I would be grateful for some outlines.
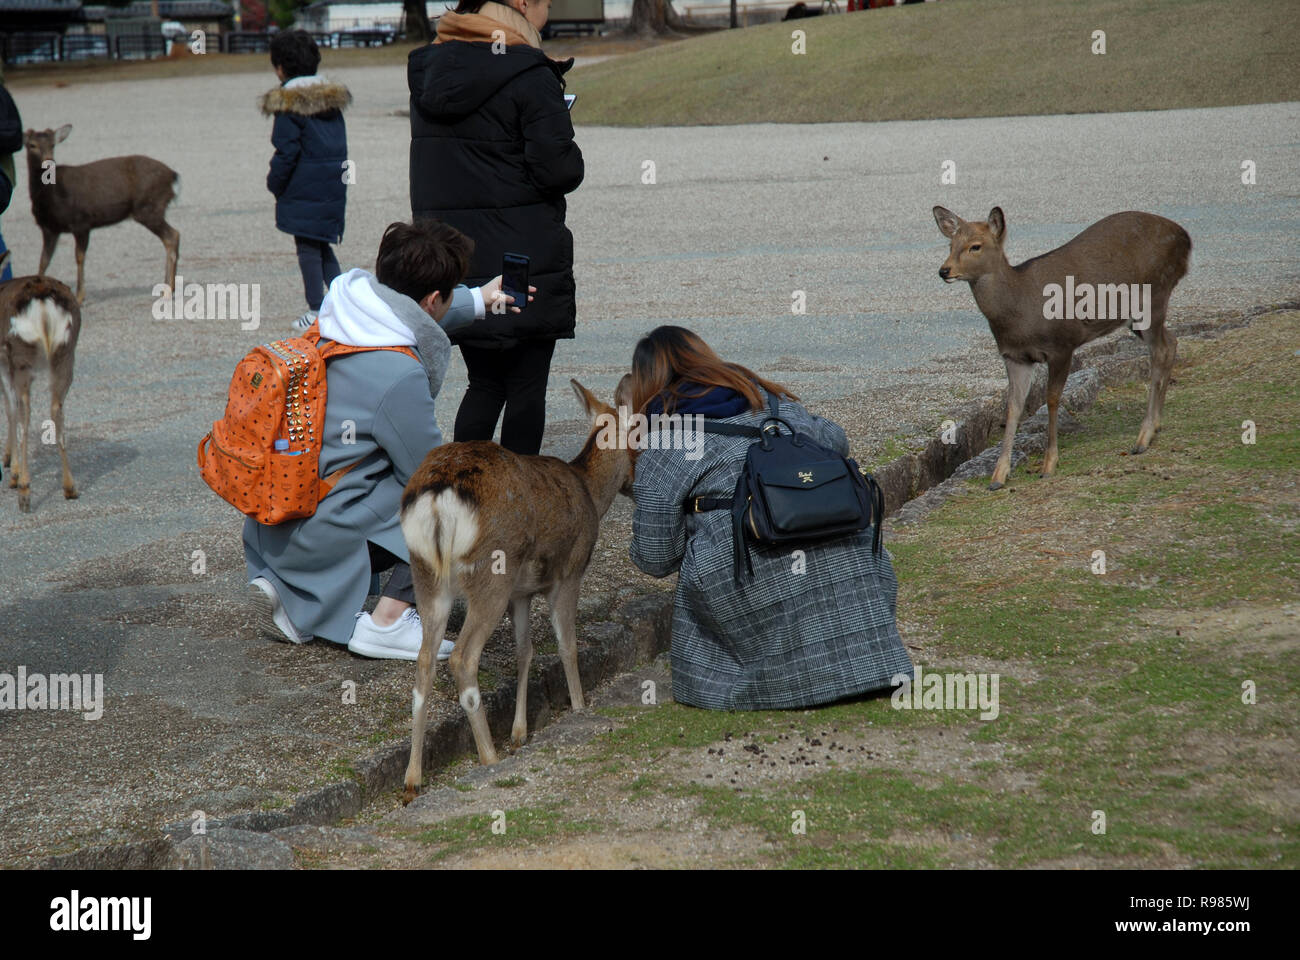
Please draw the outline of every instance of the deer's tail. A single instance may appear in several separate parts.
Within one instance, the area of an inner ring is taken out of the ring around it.
[[[416,557],[431,568],[442,592],[454,592],[458,578],[464,567],[463,561],[477,541],[478,523],[474,507],[450,486],[436,493],[426,489],[408,500],[401,512],[401,528],[413,561]]]

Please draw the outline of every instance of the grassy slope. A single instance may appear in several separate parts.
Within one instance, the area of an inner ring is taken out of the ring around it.
[[[1214,106],[1300,100],[1300,28],[1289,0],[1080,0],[945,0],[941,3],[892,8],[712,34],[584,67],[570,75],[569,90],[581,96],[577,121],[586,124],[707,124],[883,120],[1092,112]],[[1090,53],[1091,33],[1099,28],[1107,33],[1107,54]],[[807,54],[791,54],[791,30],[807,32]]]
[[[180,53],[173,57],[142,61],[85,60],[51,64],[12,65],[5,67],[4,82],[14,89],[44,85],[65,86],[76,83],[98,83],[117,80],[134,80],[271,71],[268,53],[222,54],[214,49],[201,56]],[[322,72],[360,67],[391,67],[399,72],[404,84],[407,57],[419,44],[399,42],[387,46],[370,48],[322,49]],[[574,56],[614,56],[660,44],[657,39],[613,37],[605,38],[590,37],[557,39],[546,44],[547,54],[558,59]]]
[[[809,711],[721,713],[670,705],[609,711],[622,726],[570,760],[586,771],[582,782],[622,793],[625,802],[674,811],[659,828],[672,831],[703,817],[709,836],[745,834],[753,841],[733,865],[802,867],[1069,866],[1300,867],[1300,815],[1294,797],[1299,767],[1293,737],[1300,714],[1300,637],[1293,603],[1300,585],[1300,496],[1293,473],[1300,425],[1293,356],[1300,351],[1300,313],[1267,316],[1215,343],[1185,343],[1158,443],[1141,458],[1124,457],[1145,408],[1144,384],[1108,389],[1063,443],[1059,475],[1044,481],[1022,466],[1004,493],[988,494],[981,480],[919,527],[897,533],[889,543],[900,579],[900,625],[923,670],[1000,673],[1000,717],[983,723],[970,711],[895,711],[885,698]],[[487,815],[459,819],[418,835],[432,861],[471,849],[555,846],[580,835],[620,842],[618,826],[589,811],[540,804],[511,810],[524,829],[510,838],[489,835]],[[746,789],[688,776],[692,758],[707,745],[724,746],[744,768],[792,741],[820,762],[790,778],[778,772]],[[894,754],[831,750],[838,743],[902,744]],[[1089,570],[1094,549],[1106,550],[1108,570],[1100,577]],[[1242,420],[1257,421],[1258,443],[1241,443]],[[792,810],[806,811],[807,835],[790,832]],[[1106,812],[1106,834],[1092,833],[1094,810]],[[1244,680],[1255,683],[1258,703],[1242,703]]]

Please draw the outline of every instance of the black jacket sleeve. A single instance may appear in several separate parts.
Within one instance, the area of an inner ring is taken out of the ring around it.
[[[551,67],[544,66],[528,70],[517,79],[516,88],[520,97],[520,118],[524,143],[524,156],[528,174],[539,191],[545,194],[566,194],[576,189],[583,180],[585,169],[581,152],[574,140],[574,133],[559,77]]]
[[[16,104],[4,85],[0,82],[0,153],[11,154],[23,148],[23,126]]]

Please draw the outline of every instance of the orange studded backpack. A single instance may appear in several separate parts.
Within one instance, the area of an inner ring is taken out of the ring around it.
[[[270,525],[313,515],[319,503],[356,463],[340,468],[322,479],[319,475],[319,458],[327,396],[326,361],[337,356],[379,349],[399,351],[418,359],[408,347],[356,347],[327,340],[322,347],[318,327],[315,323],[300,337],[291,337],[256,347],[238,364],[230,385],[225,415],[198,444],[197,461],[201,477],[220,497],[260,523]]]

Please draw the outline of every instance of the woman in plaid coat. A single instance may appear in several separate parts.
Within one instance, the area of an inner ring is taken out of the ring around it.
[[[674,610],[671,657],[674,701],[711,709],[743,710],[806,707],[889,687],[895,675],[911,676],[914,669],[894,624],[897,583],[887,551],[872,555],[870,530],[801,547],[802,557],[793,549],[750,546],[755,576],[738,584],[734,577],[730,510],[694,511],[697,498],[731,498],[752,438],[706,433],[700,449],[644,449],[638,455],[635,471],[635,509],[630,557],[642,571],[659,578],[679,570]],[[847,456],[849,446],[842,427],[807,412],[788,391],[737,364],[725,363],[699,337],[682,327],[662,326],[645,336],[634,349],[631,404],[638,413],[699,414],[728,423],[758,426],[767,414],[768,394],[779,395],[781,418],[820,444]]]

